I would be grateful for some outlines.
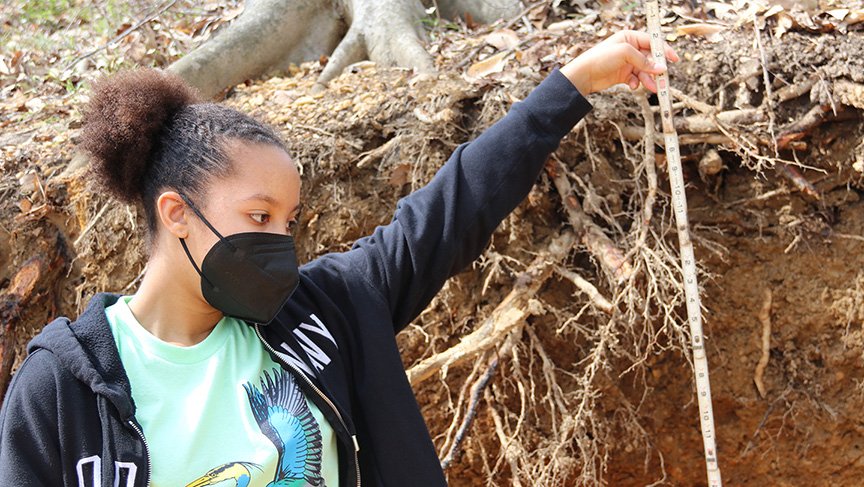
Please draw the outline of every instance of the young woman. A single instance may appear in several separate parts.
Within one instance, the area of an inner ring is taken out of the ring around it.
[[[298,268],[291,233],[298,214],[301,178],[293,160],[272,128],[221,104],[200,102],[182,80],[155,69],[122,72],[97,83],[85,112],[81,143],[106,187],[120,200],[140,205],[148,222],[148,270],[135,295],[96,294],[78,320],[56,319],[28,344],[28,356],[12,380],[0,413],[0,485],[7,486],[331,486],[367,485],[412,486],[445,485],[444,475],[400,360],[394,335],[419,314],[447,280],[479,256],[497,225],[528,193],[549,154],[592,106],[583,96],[621,82],[657,91],[652,77],[666,68],[650,61],[648,35],[630,31],[615,34],[550,74],[529,96],[474,141],[461,145],[429,184],[400,201],[392,221],[359,241],[348,252],[325,255]],[[665,57],[679,60],[670,48]]]

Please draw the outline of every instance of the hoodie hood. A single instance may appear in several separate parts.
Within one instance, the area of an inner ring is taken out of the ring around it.
[[[55,319],[30,341],[27,348],[28,355],[41,348],[52,352],[58,359],[61,365],[70,371],[76,378],[90,387],[94,393],[104,396],[117,408],[121,418],[128,420],[135,414],[135,407],[132,399],[130,382],[121,361],[112,332],[106,318],[105,309],[115,303],[121,295],[112,293],[99,293],[90,300],[84,312],[74,322],[64,317]]]

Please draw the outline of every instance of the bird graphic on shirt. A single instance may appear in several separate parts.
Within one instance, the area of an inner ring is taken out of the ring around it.
[[[249,462],[232,462],[221,465],[210,470],[202,476],[188,483],[186,487],[203,487],[218,484],[227,480],[234,480],[236,487],[248,487],[251,480],[251,468],[262,470],[259,465]]]
[[[276,447],[278,454],[278,460],[275,477],[266,487],[284,487],[325,486],[324,480],[321,474],[322,450],[322,439],[319,427],[306,402],[305,397],[290,374],[274,369],[273,378],[265,370],[260,390],[250,383],[244,384],[253,415],[257,422],[261,431]]]

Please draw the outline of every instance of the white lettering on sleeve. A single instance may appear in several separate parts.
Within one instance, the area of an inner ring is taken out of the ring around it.
[[[295,351],[290,348],[284,341],[280,346],[287,352],[285,353],[277,353],[281,358],[292,365],[298,369],[303,371],[309,376],[315,376],[314,372],[302,361]]]
[[[334,346],[338,349],[338,345],[332,335],[320,319],[314,314],[310,314],[310,318],[315,322],[315,325],[311,325],[306,323],[301,323],[298,328],[298,329],[302,328],[316,333],[326,338],[332,342]]]
[[[316,344],[298,329],[293,331],[300,342],[301,347],[306,352],[316,369],[323,370],[325,366],[331,362],[331,360],[327,354]]]

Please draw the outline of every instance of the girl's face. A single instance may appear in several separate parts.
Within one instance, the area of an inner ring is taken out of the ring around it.
[[[233,143],[227,151],[232,162],[232,172],[227,177],[213,177],[206,188],[206,201],[194,201],[207,219],[223,236],[243,232],[260,232],[290,234],[299,215],[301,179],[296,165],[285,151],[273,145],[263,144]],[[191,212],[190,239],[199,240],[206,251],[219,239]]]
[[[237,142],[233,142],[227,151],[232,163],[232,171],[228,176],[211,178],[204,189],[203,196],[187,195],[217,231],[225,237],[240,232],[263,232],[290,235],[299,215],[301,179],[296,165],[285,151],[273,145]],[[200,266],[209,249],[218,241],[218,237],[205,225],[174,191],[165,191],[157,201],[159,216],[163,226],[158,246],[160,250],[169,249],[172,261],[177,263],[179,273],[188,279],[189,284],[197,288],[199,277],[190,264],[177,239],[184,238],[196,263]]]

